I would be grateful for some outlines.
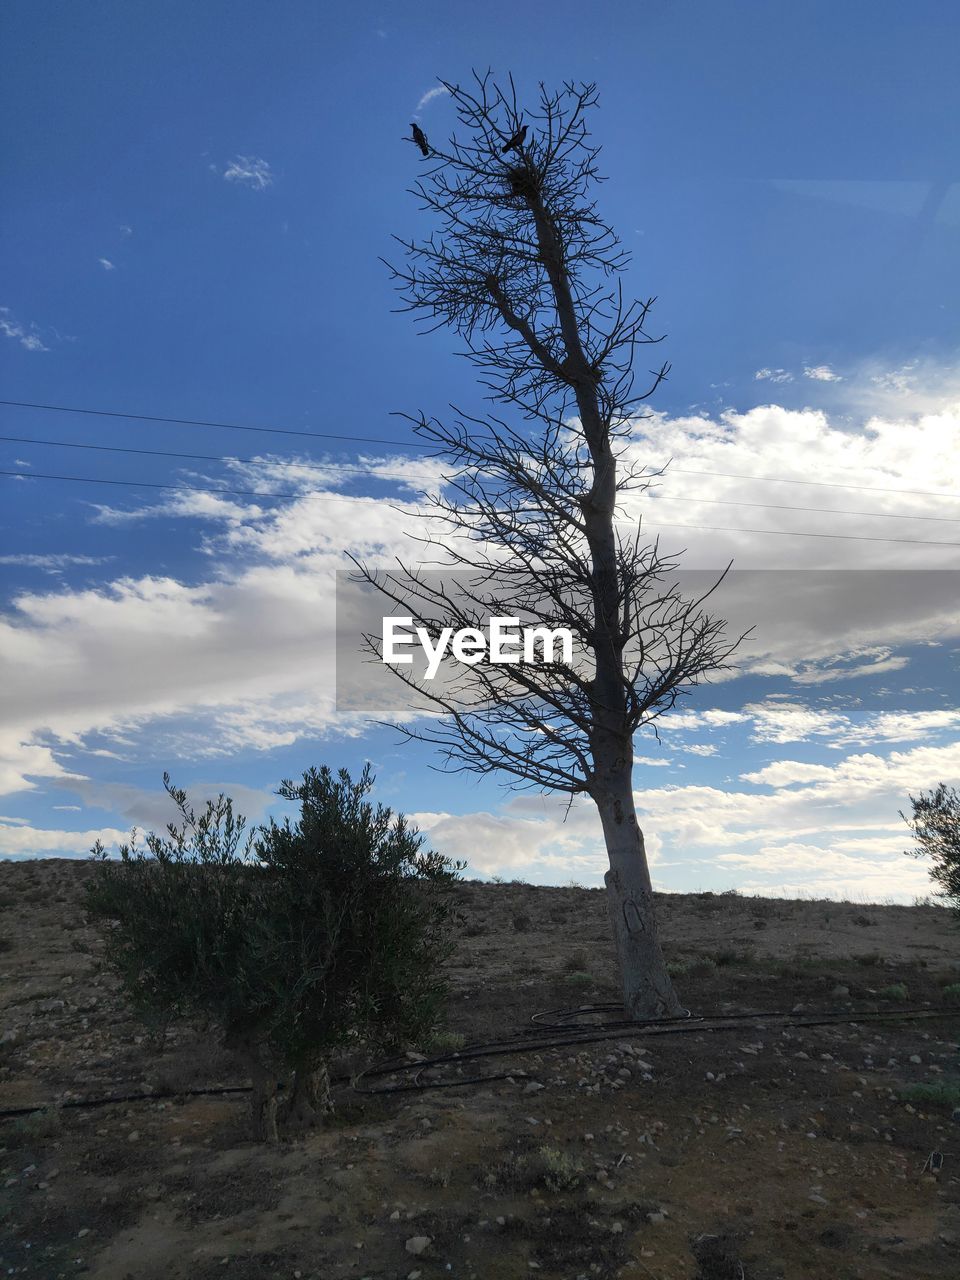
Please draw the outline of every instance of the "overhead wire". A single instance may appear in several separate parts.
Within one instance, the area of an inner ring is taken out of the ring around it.
[[[13,476],[20,480],[60,480],[72,484],[110,485],[130,489],[161,489],[174,493],[203,493],[216,497],[239,498],[261,498],[269,501],[313,497],[319,502],[362,502],[380,506],[381,499],[349,494],[321,493],[314,489],[303,490],[299,493],[269,493],[259,489],[211,489],[201,485],[162,484],[154,480],[111,480],[96,476],[69,476],[47,471],[10,471],[0,467],[0,476]],[[693,525],[664,520],[647,522],[654,529],[694,529],[733,534],[766,534],[783,538],[824,538],[855,543],[898,543],[915,547],[960,547],[960,543],[930,538],[879,538],[865,534],[820,534],[807,530],[781,529],[744,529],[727,525]],[[614,524],[624,527],[635,527],[636,521],[616,520]]]
[[[33,471],[0,469],[0,476],[16,477],[22,480],[45,480],[181,492],[201,493],[213,496],[237,496],[273,500],[296,499],[314,495],[317,501],[333,501],[380,504],[381,500],[370,496],[322,493],[312,490],[296,492],[274,492],[112,479],[37,472]],[[677,528],[730,533],[753,533],[766,535],[837,540],[862,541],[934,547],[960,548],[960,542],[928,539],[891,538],[874,536],[720,526],[707,526],[696,524],[661,521],[647,522],[652,528]],[[615,520],[615,525],[634,528],[635,521]]]
[[[242,465],[361,475],[371,479],[397,479],[407,482],[420,480],[435,483],[441,476],[402,472],[383,471],[337,463],[310,463],[264,458],[235,457],[230,455],[212,455],[61,440],[50,440],[31,437],[0,435],[0,441],[143,456],[211,462],[227,465]],[[960,523],[960,517],[943,517],[918,514],[866,511],[773,503],[763,503],[688,495],[669,495],[660,493],[655,501],[688,502],[771,510],[781,510],[832,515],[845,515],[877,519],[917,520],[947,523]]]
[[[427,479],[433,482],[442,477],[378,471],[335,463],[274,462],[255,458],[248,459],[72,441],[54,441],[18,436],[0,436],[7,442],[232,464],[274,466],[303,470],[335,471],[375,478],[409,481]],[[153,422],[399,446],[430,447],[416,442],[391,441],[384,438],[254,426],[221,421],[180,418],[0,399],[0,405],[56,412]],[[4,469],[1,476],[179,492],[202,493],[214,496],[255,498],[268,501],[293,500],[318,491],[276,492],[249,489],[139,481]],[[702,531],[949,547],[960,546],[959,542],[791,530],[761,529],[649,520],[653,528],[675,528]],[[728,499],[660,494],[658,500],[734,506],[765,510],[788,510],[831,515],[847,515],[870,519],[891,518],[960,524],[960,518],[917,514],[855,511],[788,504],[750,502]],[[917,496],[952,498],[960,496],[940,492],[890,489],[877,487],[683,468],[672,468],[674,472],[783,483],[796,483]],[[323,493],[316,496],[322,501],[378,501],[367,496]],[[635,522],[619,520],[617,525],[628,526]]]
[[[416,441],[398,441],[356,434],[346,435],[312,431],[255,426],[222,421],[181,418],[97,409],[87,407],[56,405],[5,399],[0,399],[0,406],[16,407],[47,411],[179,425],[206,427],[270,434],[294,435],[310,438],[339,440],[352,442],[388,444],[392,446],[431,449],[435,446]],[[849,489],[859,491],[888,493],[960,500],[960,494],[941,491],[924,491],[891,487],[851,484],[777,476],[677,467],[671,466],[671,471],[680,474],[703,475],[707,476]]]

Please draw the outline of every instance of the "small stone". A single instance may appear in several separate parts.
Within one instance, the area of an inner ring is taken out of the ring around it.
[[[655,1212],[650,1212],[646,1215],[649,1223],[654,1224],[661,1224],[666,1221],[666,1214],[662,1211],[653,1211]]]
[[[914,1054],[909,1057],[909,1062],[913,1064],[918,1065],[922,1064],[922,1059],[920,1055]]]
[[[840,999],[849,997],[850,993],[849,988],[843,984],[838,984],[831,990],[831,997]]]
[[[127,1137],[128,1142],[137,1142],[140,1138],[140,1132],[137,1130],[132,1130]]]
[[[389,1216],[389,1221],[397,1221],[401,1218],[400,1210],[396,1208]]]
[[[432,1238],[428,1236],[413,1236],[405,1241],[405,1250],[412,1255],[419,1256],[428,1248],[431,1242]]]
[[[543,1084],[535,1081],[530,1081],[525,1086],[523,1090],[523,1094],[536,1094],[544,1088]]]

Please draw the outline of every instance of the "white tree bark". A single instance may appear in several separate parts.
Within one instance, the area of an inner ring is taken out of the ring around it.
[[[621,769],[606,782],[599,785],[594,797],[599,809],[610,867],[604,877],[608,898],[608,907],[620,970],[625,1013],[632,1020],[679,1015],[681,1006],[666,968],[658,937],[651,880],[646,859],[643,836],[637,822],[630,772]]]

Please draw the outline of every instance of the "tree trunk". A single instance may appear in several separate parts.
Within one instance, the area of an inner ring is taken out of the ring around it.
[[[315,1069],[299,1068],[293,1077],[291,1093],[283,1108],[282,1115],[283,1126],[294,1131],[301,1131],[320,1125],[334,1110],[330,1094],[330,1084],[328,1067],[325,1062]]]
[[[264,1046],[252,1031],[231,1036],[228,1040],[228,1046],[239,1058],[251,1076],[251,1116],[253,1136],[256,1141],[275,1143],[279,1140],[277,1121],[278,1103],[277,1095],[278,1089],[276,1068],[270,1062]]]
[[[637,822],[632,786],[632,767],[625,768],[621,765],[614,772],[597,779],[593,795],[599,809],[610,866],[605,876],[609,910],[621,975],[625,1014],[632,1021],[679,1014],[682,1009],[665,965],[658,938],[651,881],[646,859],[643,837]]]

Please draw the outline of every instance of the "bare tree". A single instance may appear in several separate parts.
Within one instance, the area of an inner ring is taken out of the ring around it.
[[[585,115],[596,102],[595,86],[567,84],[556,94],[541,86],[536,110],[521,112],[512,79],[504,90],[486,73],[467,89],[445,84],[466,136],[454,136],[444,150],[429,145],[414,192],[437,225],[425,242],[403,242],[407,262],[391,269],[407,309],[427,316],[429,329],[448,325],[461,336],[491,400],[509,408],[513,418],[471,416],[454,408],[454,422],[412,418],[416,432],[453,465],[446,484],[427,506],[442,532],[424,537],[457,580],[401,565],[399,573],[360,568],[360,573],[436,641],[444,628],[481,630],[492,615],[529,618],[550,629],[563,626],[574,638],[573,654],[502,664],[478,653],[435,688],[402,666],[393,668],[423,699],[417,709],[432,714],[400,730],[410,739],[437,745],[451,770],[504,773],[509,785],[592,797],[599,812],[609,863],[605,879],[628,1016],[637,1020],[681,1011],[658,942],[651,881],[633,795],[633,736],[726,659],[737,645],[722,638],[725,624],[700,612],[704,598],[684,600],[671,576],[678,562],[641,542],[639,525],[623,536],[616,515],[620,493],[646,490],[660,472],[623,465],[623,443],[644,402],[669,371],[666,363],[637,391],[632,368],[638,349],[657,342],[645,329],[651,303],[625,302],[619,279],[629,258],[593,203],[599,149],[589,138]],[[369,649],[381,656],[380,637],[367,636]]]

